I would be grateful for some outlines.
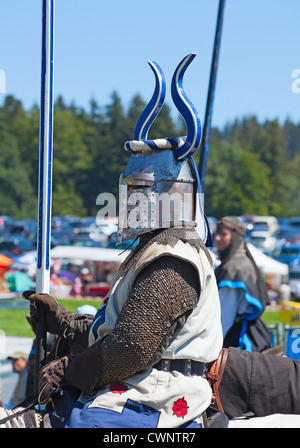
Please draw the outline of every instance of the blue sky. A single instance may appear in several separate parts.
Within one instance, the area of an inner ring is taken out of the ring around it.
[[[164,71],[168,82],[167,102],[176,116],[170,93],[170,85],[173,71],[184,56],[193,51],[197,56],[186,72],[184,84],[188,96],[204,119],[207,91],[219,0],[153,0],[149,1],[133,0],[56,0],[55,49],[55,97],[61,93],[68,104],[73,100],[76,105],[87,108],[92,96],[103,106],[109,103],[112,92],[117,90],[125,107],[136,93],[140,93],[145,101],[150,100],[154,87],[154,76],[147,63],[149,59],[158,62]],[[278,118],[281,122],[289,116],[295,122],[300,122],[300,95],[292,92],[292,71],[300,68],[299,34],[300,0],[227,0],[225,15],[213,118],[213,125],[221,127],[227,122],[254,113],[260,121]],[[26,109],[39,102],[40,90],[41,12],[41,0],[2,0],[0,8],[0,68],[6,72],[6,92],[20,99]],[[0,93],[0,103],[5,96]]]

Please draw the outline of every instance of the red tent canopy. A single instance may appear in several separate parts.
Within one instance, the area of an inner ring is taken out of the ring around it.
[[[0,255],[0,267],[6,267],[13,263],[13,260],[1,254]]]

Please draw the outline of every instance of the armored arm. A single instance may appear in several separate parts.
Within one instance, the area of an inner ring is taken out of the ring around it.
[[[66,371],[67,382],[92,395],[96,390],[114,382],[123,381],[138,372],[146,369],[158,361],[160,351],[168,344],[168,340],[181,328],[199,300],[200,292],[199,278],[195,268],[190,263],[174,257],[164,256],[144,269],[137,278],[112,332],[102,340],[94,344],[73,359]]]

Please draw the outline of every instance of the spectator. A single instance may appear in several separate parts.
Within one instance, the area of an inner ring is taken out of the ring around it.
[[[221,219],[217,224],[217,228],[215,234],[215,242],[221,263],[215,270],[219,293],[221,308],[221,320],[224,339],[223,346],[227,347],[231,346],[241,348],[253,352],[253,351],[260,352],[266,349],[270,348],[271,342],[270,334],[268,329],[260,317],[269,301],[269,298],[266,286],[260,272],[251,255],[245,243],[245,231],[243,223],[237,218],[229,216]]]
[[[280,287],[279,289],[280,299],[283,302],[292,300],[291,299],[291,288],[289,284],[285,282],[283,282]]]
[[[291,295],[292,299],[290,300],[296,301],[300,301],[300,276],[299,278],[291,279],[289,283],[289,284],[291,288]]]
[[[82,288],[82,282],[80,278],[81,277],[76,277],[74,281],[73,288],[71,292],[72,296],[73,294],[75,298],[79,296],[81,296]]]
[[[13,371],[19,375],[19,378],[16,386],[10,401],[10,403],[13,407],[20,403],[20,402],[26,398],[26,393],[28,373],[28,354],[21,351],[17,351],[6,359],[11,360],[13,368]]]
[[[92,277],[88,268],[84,267],[81,271],[82,290],[82,296],[85,297],[87,296],[87,292],[88,284],[92,281]]]

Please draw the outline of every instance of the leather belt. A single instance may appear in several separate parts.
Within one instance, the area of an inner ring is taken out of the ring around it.
[[[162,359],[151,367],[158,370],[167,371],[177,371],[183,374],[188,376],[195,375],[201,376],[205,374],[207,369],[207,363],[199,362],[188,359],[178,359],[174,360],[166,359]]]

